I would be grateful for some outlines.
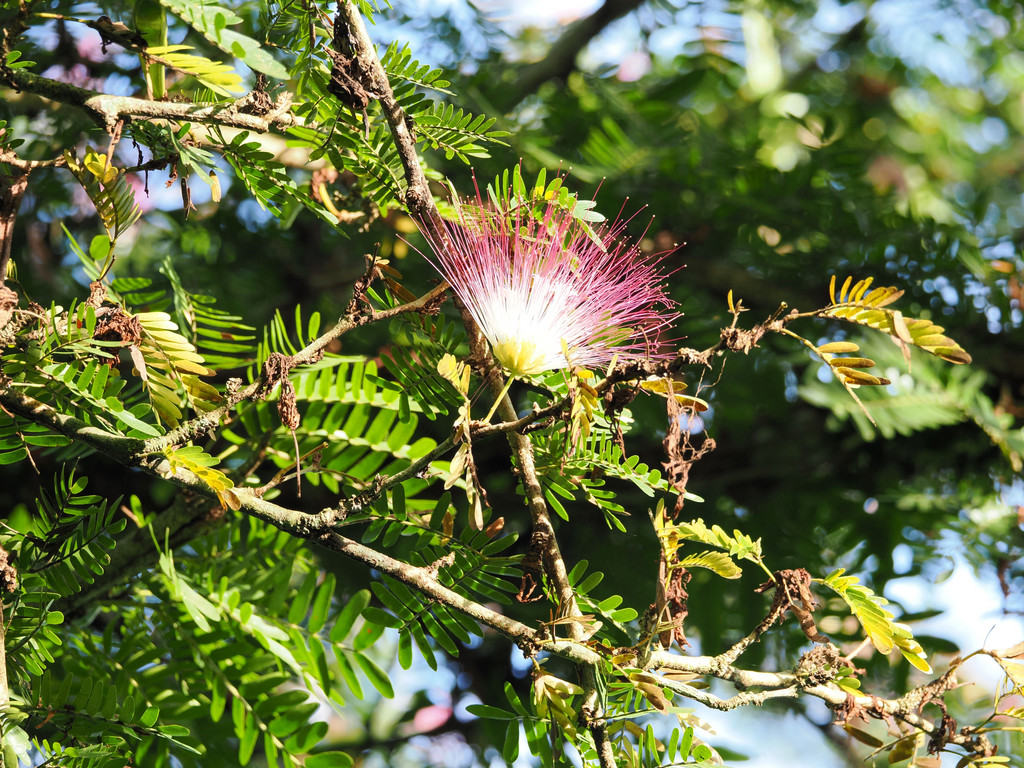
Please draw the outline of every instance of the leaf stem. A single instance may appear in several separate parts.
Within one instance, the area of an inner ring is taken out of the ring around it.
[[[489,423],[509,391],[511,386],[515,380],[515,377],[509,376],[504,386],[500,392],[495,398],[492,406],[483,420],[485,423]]]

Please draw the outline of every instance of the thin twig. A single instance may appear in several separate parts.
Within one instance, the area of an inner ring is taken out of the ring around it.
[[[19,157],[13,152],[0,152],[0,163],[9,165],[24,171],[28,171],[40,168],[46,168],[61,167],[66,164],[66,159],[62,156],[46,160],[26,160]]]

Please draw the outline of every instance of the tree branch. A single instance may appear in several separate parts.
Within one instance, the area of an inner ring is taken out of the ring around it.
[[[368,78],[368,88],[378,99],[389,126],[404,169],[407,184],[404,202],[409,213],[432,229],[439,242],[447,242],[447,235],[438,224],[438,215],[428,183],[419,162],[409,122],[394,96],[389,80],[380,62],[358,11],[350,0],[338,0],[338,14],[349,30],[349,41],[358,63],[357,69]],[[546,535],[545,564],[559,597],[561,615],[576,616],[580,614],[555,537],[534,465],[532,444],[529,437],[516,431],[508,431],[509,441],[517,455],[521,479],[526,491],[535,533],[541,531]],[[493,396],[503,398],[499,406],[501,417],[507,422],[517,422],[517,415],[507,394],[503,394],[504,382],[473,319],[460,307],[473,349],[492,373],[489,379]],[[588,711],[597,722],[603,720],[593,666],[586,666],[583,677]],[[591,727],[603,766],[614,765],[609,741],[602,725]],[[571,625],[574,639],[582,639],[583,628],[573,621]]]
[[[546,56],[541,60],[523,67],[519,71],[513,85],[503,84],[501,90],[495,93],[493,98],[495,105],[506,113],[540,88],[543,83],[553,79],[565,79],[575,68],[575,62],[581,51],[610,24],[644,4],[645,0],[605,0],[601,7],[591,15],[573,22],[551,46]]]
[[[367,77],[368,90],[377,98],[389,127],[403,165],[407,185],[403,201],[408,212],[415,217],[433,220],[437,213],[428,182],[418,159],[415,140],[410,129],[410,122],[395,98],[389,79],[380,62],[359,11],[350,0],[338,0],[337,12],[349,29],[349,41],[358,63],[357,69]]]
[[[294,355],[286,357],[284,363],[289,370],[297,366],[314,362],[322,357],[323,352],[330,343],[354,328],[407,313],[422,311],[438,304],[448,286],[442,283],[424,295],[406,304],[380,311],[361,311],[357,306],[340,318],[334,326]],[[144,453],[158,453],[168,448],[195,438],[216,428],[238,403],[260,397],[273,384],[264,370],[256,380],[229,398],[225,404],[200,416],[183,423],[164,435],[146,440],[141,450]]]
[[[9,151],[7,152],[0,152],[0,164],[6,164],[23,171],[30,171],[39,168],[63,167],[66,163],[66,159],[62,155],[48,160],[26,160],[21,158],[13,152]]]
[[[385,573],[428,596],[492,628],[517,644],[528,656],[542,650],[576,663],[585,675],[595,675],[608,661],[581,641],[553,639],[514,620],[464,597],[440,584],[432,570],[409,565],[333,532],[319,532],[308,525],[310,516],[247,496],[242,503],[245,511],[288,532],[316,542]],[[654,651],[643,668],[650,670],[671,669],[714,677],[731,682],[741,689],[760,688],[764,690],[753,692],[743,690],[727,700],[659,675],[659,684],[688,698],[715,709],[728,710],[746,706],[759,706],[774,698],[796,698],[803,693],[821,699],[834,709],[841,710],[853,704],[875,718],[896,717],[932,736],[940,730],[935,724],[917,714],[912,705],[934,682],[922,686],[899,699],[888,700],[868,695],[850,693],[831,683],[812,683],[797,671],[769,672],[742,669],[724,664],[716,657],[685,657],[665,651]],[[976,751],[982,735],[966,729],[949,737],[950,742]],[[594,711],[594,725],[603,733],[603,713]],[[602,749],[602,766],[607,762]]]
[[[530,546],[542,547],[544,568],[558,597],[558,617],[576,618],[582,616],[571,585],[550,516],[537,475],[533,447],[530,436],[518,431],[508,431],[507,436],[517,460],[517,467],[531,516],[532,532]],[[600,693],[598,665],[581,663],[578,672],[584,692],[584,701],[580,711],[587,727],[593,737],[602,768],[615,768],[614,752],[604,724],[604,711]],[[487,372],[487,381],[493,397],[500,398],[498,413],[507,423],[517,421],[517,413],[507,392],[502,374],[467,308],[457,301],[464,322],[470,332],[471,354]],[[585,639],[585,628],[580,622],[570,621],[569,630],[574,643],[582,643]],[[559,411],[563,403],[558,403]]]
[[[21,69],[7,70],[0,69],[0,82],[15,90],[29,92],[48,99],[80,108],[110,134],[119,121],[128,121],[133,118],[162,119],[194,123],[213,124],[265,133],[273,129],[281,130],[303,124],[299,119],[290,114],[291,98],[284,93],[266,115],[255,115],[240,111],[239,107],[247,103],[245,97],[236,102],[225,104],[199,105],[188,102],[159,101],[106,94],[37,75]]]
[[[349,0],[338,0],[338,15],[347,25],[350,44],[358,62],[357,70],[367,77],[369,90],[376,96],[389,125],[406,176],[405,205],[408,212],[432,230],[438,242],[447,242],[447,235],[438,222],[438,215],[428,183],[419,162],[409,122],[394,96],[392,89],[357,9]],[[574,617],[581,615],[561,555],[536,473],[531,442],[528,436],[514,430],[508,432],[509,442],[516,454],[520,474],[530,507],[534,533],[545,537],[544,558],[546,569],[559,596],[559,614]],[[517,422],[517,414],[504,389],[504,382],[476,324],[464,307],[459,306],[475,357],[490,373],[488,380],[493,396],[503,398],[499,404],[500,414],[505,422]],[[605,731],[594,665],[584,665],[581,677],[586,692],[584,707],[593,723],[590,727],[602,765],[607,768],[615,765],[612,750]],[[582,640],[584,627],[573,621],[570,625],[574,640]]]
[[[314,522],[316,517],[267,502],[245,493],[242,497],[243,511],[290,533],[315,542],[389,575],[424,594],[495,630],[517,644],[528,657],[539,651],[545,651],[578,664],[585,677],[604,667],[607,661],[582,641],[557,639],[466,598],[441,584],[432,570],[407,564],[332,531],[318,529]],[[855,705],[875,718],[895,717],[930,735],[938,733],[940,728],[914,711],[914,704],[935,682],[926,684],[898,699],[888,700],[868,695],[850,693],[831,683],[812,683],[796,671],[771,673],[726,666],[716,657],[685,657],[665,651],[654,651],[644,668],[652,670],[672,669],[719,678],[733,683],[742,689],[757,687],[763,691],[742,691],[727,700],[659,675],[659,684],[708,707],[725,710],[746,706],[759,706],[774,698],[797,698],[802,692],[820,699],[838,711]],[[949,737],[948,741],[976,752],[985,736],[966,729]],[[598,710],[593,713],[594,729],[603,733],[603,714]],[[194,488],[203,493],[202,485]],[[603,766],[607,756],[602,756]]]
[[[78,593],[60,601],[59,609],[69,615],[74,615],[132,575],[152,565],[159,553],[152,545],[153,534],[161,542],[167,539],[172,547],[178,546],[201,534],[204,526],[218,518],[206,501],[177,498],[170,508],[157,515],[149,528],[134,530],[119,541],[104,572]],[[63,414],[50,406],[10,387],[0,390],[0,407],[10,413],[46,427],[92,448],[126,466],[135,466],[147,456],[161,451],[152,450],[153,442],[112,434],[74,417]],[[389,489],[419,474],[432,462],[453,448],[455,442],[449,438],[396,474],[378,479],[371,494],[358,502],[351,502],[323,510],[316,516],[317,530],[326,531],[350,514],[360,510]],[[485,438],[523,429],[547,415],[550,409],[537,410],[520,419],[472,428],[473,437]],[[202,485],[197,491],[207,497],[210,490]],[[151,467],[144,467],[153,474],[169,479]],[[190,480],[187,487],[194,489]]]
[[[76,417],[61,413],[52,407],[33,398],[10,386],[4,387],[0,384],[0,403],[6,411],[47,427],[52,430],[90,447],[122,464],[129,466],[135,465],[142,454],[145,441],[138,439],[114,434],[90,425]]]
[[[434,570],[410,565],[335,532],[333,519],[283,507],[255,496],[248,488],[235,489],[241,511],[300,538],[317,543],[386,574],[489,627],[516,643],[529,656],[544,651],[576,663],[580,667],[591,731],[598,740],[604,732],[600,702],[588,686],[596,685],[598,672],[608,664],[606,658],[593,650],[579,637],[581,626],[570,622],[573,640],[553,638],[546,630],[536,630],[457,593],[440,583]],[[741,669],[725,662],[723,657],[686,657],[662,650],[652,652],[641,665],[641,649],[636,649],[637,666],[654,672],[672,670],[721,679],[737,686],[742,692],[727,700],[659,675],[659,685],[713,708],[727,709],[760,704],[772,698],[812,695],[841,711],[853,706],[876,718],[896,717],[930,735],[938,734],[940,728],[915,712],[941,681],[947,690],[954,682],[950,673],[895,700],[848,692],[831,683],[812,682],[821,669],[768,672]],[[9,388],[0,392],[0,404],[20,415],[91,446],[122,464],[130,465],[136,458],[130,448],[143,442],[136,439],[110,435]],[[142,463],[140,469],[213,501],[218,494],[189,472],[166,473],[166,464]],[[984,735],[967,729],[947,736],[947,741],[976,752],[983,748]],[[72,613],[100,593],[92,589],[67,600],[67,607]],[[142,569],[142,559],[150,553],[125,551],[121,562]],[[599,750],[603,764],[613,765],[610,746],[605,735]],[[195,516],[204,507],[185,504],[178,514]],[[501,404],[504,411],[512,408],[510,400]],[[569,608],[576,607],[574,595]]]

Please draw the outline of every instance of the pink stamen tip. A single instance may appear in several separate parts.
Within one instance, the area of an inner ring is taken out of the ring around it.
[[[434,238],[429,227],[420,227],[435,253],[431,260],[476,320],[499,362],[513,375],[526,376],[568,367],[603,368],[616,356],[620,362],[668,356],[658,352],[660,332],[680,316],[667,294],[660,265],[664,254],[646,258],[635,244],[622,240],[625,223],[619,219],[596,230],[596,243],[565,208],[550,200],[540,220],[518,210],[510,220],[504,215],[488,210],[478,189],[476,207],[457,206],[457,220],[442,222],[444,237]]]

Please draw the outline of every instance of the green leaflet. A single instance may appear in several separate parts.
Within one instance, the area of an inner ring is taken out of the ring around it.
[[[893,621],[893,614],[884,608],[888,601],[860,583],[856,576],[844,576],[844,569],[838,569],[819,582],[837,593],[848,604],[874,646],[881,653],[888,654],[894,647],[898,648],[906,659],[916,667],[927,673],[931,671],[926,654],[920,645],[913,638],[908,626]]]
[[[281,219],[289,220],[298,206],[302,206],[344,235],[344,229],[338,227],[338,219],[309,195],[302,192],[281,163],[273,160],[273,155],[263,150],[259,141],[250,140],[250,134],[246,131],[239,131],[229,142],[217,128],[211,128],[211,133],[217,140],[224,158],[234,170],[238,178],[263,208]]]
[[[42,489],[37,499],[37,518],[35,536],[27,543],[21,553],[26,567],[35,573],[44,574],[49,586],[63,596],[71,595],[94,581],[95,577],[102,574],[109,559],[108,551],[114,548],[114,537],[126,528],[127,520],[119,513],[120,497],[108,503],[100,496],[84,493],[87,483],[86,479],[79,477],[72,470],[54,479],[52,492]],[[12,645],[9,630],[7,644]]]
[[[491,156],[480,142],[487,141],[503,144],[497,137],[509,135],[507,131],[490,130],[497,118],[489,118],[485,115],[474,115],[450,104],[435,104],[429,112],[418,115],[417,121],[422,139],[432,148],[442,150],[448,160],[457,156],[468,165],[470,157],[485,158]]]
[[[729,579],[739,578],[742,573],[741,569],[736,565],[728,554],[709,550],[696,554],[684,556],[678,561],[677,566],[685,568],[692,568],[697,567],[709,569],[721,577]]]
[[[215,458],[207,454],[198,446],[185,446],[178,448],[168,448],[164,453],[168,461],[170,474],[183,470],[192,474],[215,492],[222,505],[226,508],[236,510],[240,509],[241,503],[235,490],[233,481],[225,474],[214,467],[217,462]]]
[[[224,52],[237,57],[253,69],[278,80],[287,80],[289,71],[254,39],[227,27],[244,21],[232,9],[205,3],[196,3],[185,0],[160,0],[161,4],[168,8],[214,45]]]
[[[69,149],[64,152],[64,159],[68,169],[72,172],[94,204],[105,229],[109,243],[108,251],[112,251],[114,242],[141,217],[141,210],[135,200],[134,192],[127,182],[125,175],[108,162],[108,157],[89,147],[81,163]]]

